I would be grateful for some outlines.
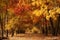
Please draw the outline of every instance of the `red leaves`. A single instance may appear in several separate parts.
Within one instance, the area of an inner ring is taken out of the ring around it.
[[[14,9],[14,13],[17,15],[19,15],[23,14],[24,11],[28,11],[26,12],[30,11],[29,8],[30,10],[30,6],[28,5],[21,5],[23,6],[19,6]]]
[[[21,13],[19,12],[23,9],[19,7],[18,7],[14,9],[14,13],[16,14]]]
[[[30,10],[30,5],[25,5],[24,8],[25,6],[25,10]]]
[[[19,1],[20,0],[9,0],[9,5],[8,6],[9,8],[13,7],[14,8],[17,4]]]
[[[21,0],[9,0],[8,7],[8,9],[12,8],[14,11],[15,16],[16,15],[19,15],[23,14],[24,11],[27,11],[28,12],[30,8],[30,5],[25,4],[25,5],[21,3],[18,2]],[[18,4],[19,4],[19,5],[18,6]]]

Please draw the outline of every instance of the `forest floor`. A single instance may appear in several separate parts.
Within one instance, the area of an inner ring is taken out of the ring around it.
[[[33,35],[29,34],[31,35],[23,34],[18,34],[12,37],[10,35],[9,40],[60,40],[60,36],[47,36],[37,35]]]

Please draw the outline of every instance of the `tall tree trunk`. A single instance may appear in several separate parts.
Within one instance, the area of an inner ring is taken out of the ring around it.
[[[13,38],[14,34],[14,29],[11,30],[12,35],[11,35]]]
[[[58,18],[58,22],[57,31],[59,35],[60,33],[60,25],[59,27],[60,23],[60,13]]]
[[[0,20],[2,32],[2,38],[3,36],[3,21],[1,16],[0,15]]]
[[[55,33],[55,29],[53,25],[53,21],[51,17],[50,20],[50,22],[52,30],[51,28],[51,31],[53,36],[57,35]]]
[[[7,38],[8,36],[8,29],[7,31]]]

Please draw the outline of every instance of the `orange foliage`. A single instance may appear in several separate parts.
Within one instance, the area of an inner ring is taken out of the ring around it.
[[[33,19],[33,23],[37,23],[39,21],[39,17],[35,16]]]
[[[14,9],[14,13],[17,15],[23,15],[24,10],[25,11],[29,12],[27,11],[30,11],[30,6],[28,5],[22,5],[20,6],[19,6]]]
[[[10,7],[14,8],[17,4],[19,1],[20,0],[9,0],[9,3],[8,8],[12,8]]]

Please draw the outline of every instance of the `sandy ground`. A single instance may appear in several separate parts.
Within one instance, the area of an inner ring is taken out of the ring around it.
[[[9,37],[9,40],[60,40],[60,36],[45,36],[33,35],[21,34],[17,35],[16,35],[12,37]]]

